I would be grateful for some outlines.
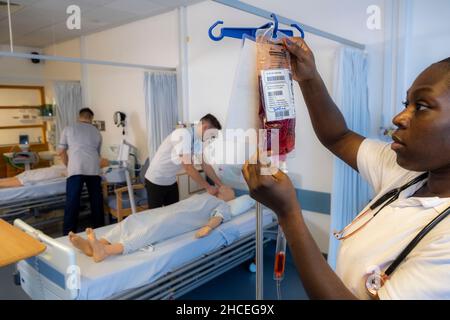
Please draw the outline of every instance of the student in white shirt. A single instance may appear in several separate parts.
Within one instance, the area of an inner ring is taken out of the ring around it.
[[[219,187],[223,185],[211,165],[200,159],[199,160],[202,168],[206,174],[213,182],[214,186],[208,183],[200,174],[195,167],[195,155],[202,157],[202,142],[208,138],[207,135],[213,132],[221,129],[221,124],[213,115],[208,114],[201,118],[199,124],[192,130],[184,128],[176,129],[162,142],[153,158],[145,175],[145,184],[147,192],[148,202],[149,209],[152,209],[173,204],[179,201],[179,194],[176,176],[182,169],[200,186],[204,188],[210,195],[216,195]]]
[[[317,136],[323,145],[357,171],[371,184],[377,195],[371,205],[387,192],[403,186],[416,178],[421,177],[400,193],[397,200],[368,211],[366,207],[344,232],[338,257],[336,273],[330,268],[313,239],[304,221],[294,188],[288,177],[280,171],[272,176],[259,175],[260,165],[246,165],[242,170],[249,186],[251,196],[274,210],[285,233],[304,287],[311,299],[450,299],[450,217],[440,215],[443,219],[423,237],[388,277],[382,275],[402,251],[430,222],[450,207],[450,58],[434,64],[422,72],[414,82],[408,92],[404,110],[392,119],[397,128],[393,135],[394,142],[390,145],[362,137],[348,128],[342,115],[330,97],[315,65],[313,53],[301,38],[293,38],[284,44],[291,53],[294,69],[294,77],[300,86]],[[373,290],[369,280],[377,271],[380,276],[377,290]]]

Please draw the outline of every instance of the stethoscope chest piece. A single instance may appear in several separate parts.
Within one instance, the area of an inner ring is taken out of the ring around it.
[[[368,274],[367,273],[365,284],[367,293],[373,298],[377,298],[378,292],[385,283],[389,277],[385,274],[378,271],[380,270],[374,270],[374,271]]]

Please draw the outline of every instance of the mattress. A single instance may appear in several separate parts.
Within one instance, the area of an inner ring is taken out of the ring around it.
[[[66,190],[66,178],[61,178],[34,184],[20,187],[10,188],[4,188],[0,189],[0,205],[5,204],[10,204],[14,201],[15,202],[30,199],[42,198],[55,195],[64,194]]]
[[[77,252],[77,262],[81,272],[81,284],[78,299],[105,299],[115,294],[153,282],[158,279],[184,265],[250,234],[255,232],[255,210],[254,208],[218,227],[207,237],[199,239],[194,238],[195,231],[178,236],[146,249],[124,256],[111,257],[100,263],[96,263],[81,253]],[[264,226],[270,224],[273,220],[273,215],[270,210],[265,210],[263,217]],[[114,226],[106,226],[96,230],[96,235],[100,237]],[[67,237],[62,237],[57,240],[67,245],[69,241]]]

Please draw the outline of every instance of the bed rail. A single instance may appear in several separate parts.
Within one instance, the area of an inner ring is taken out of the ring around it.
[[[0,218],[10,222],[17,218],[26,219],[27,217],[36,216],[40,215],[41,211],[46,210],[58,209],[63,208],[66,200],[66,193],[36,198],[14,200],[4,204],[0,204]],[[82,201],[85,202],[88,200],[88,194],[86,189],[84,189],[81,196]]]
[[[77,267],[76,256],[74,249],[61,243],[58,241],[46,235],[41,231],[36,229],[19,219],[15,219],[13,225],[46,245],[46,250],[40,255],[18,262],[27,264],[36,271],[34,276],[22,281],[21,285],[25,292],[33,299],[45,299],[57,297],[70,300],[75,299],[78,295],[78,287],[77,278],[73,277]],[[35,290],[35,285],[41,290]]]
[[[122,300],[134,299],[139,300],[167,300],[180,298],[187,293],[241,264],[255,257],[255,234],[250,234],[226,246],[222,247],[195,259],[149,284],[136,288],[123,291],[108,298]],[[67,271],[70,267],[76,265],[76,255],[73,249],[62,244],[20,220],[15,220],[14,225],[46,244],[48,250],[31,261],[21,261],[27,265],[20,272],[29,270],[34,274],[33,268],[38,271],[38,275],[26,277],[30,284],[22,283],[22,287],[32,298],[37,299],[53,298],[74,299],[78,296],[78,290],[74,289],[70,290],[66,284],[70,275]],[[272,222],[264,227],[264,244],[274,239],[270,234],[272,229],[277,226],[277,222]],[[60,278],[60,283],[40,272],[48,269],[54,269]],[[46,287],[36,291],[32,287],[42,287],[44,283]],[[48,277],[47,281],[39,277]]]
[[[138,288],[131,289],[121,293],[112,296],[108,299],[128,300],[130,299],[143,300],[156,300],[161,299],[165,300],[178,298],[207,282],[244,262],[253,258],[255,254],[255,234],[251,234],[231,244],[195,260],[188,264],[181,267],[176,270],[149,284]],[[264,227],[264,230],[268,230],[278,225],[276,221]],[[273,237],[264,237],[264,243],[271,241]]]

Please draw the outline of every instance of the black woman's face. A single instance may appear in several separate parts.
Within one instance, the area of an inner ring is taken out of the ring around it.
[[[397,153],[397,163],[404,168],[413,171],[430,171],[450,167],[450,74],[446,65],[439,63],[431,66],[419,75],[407,93],[407,98],[404,110],[395,117],[392,122],[399,128],[393,134],[394,143],[390,146]]]

